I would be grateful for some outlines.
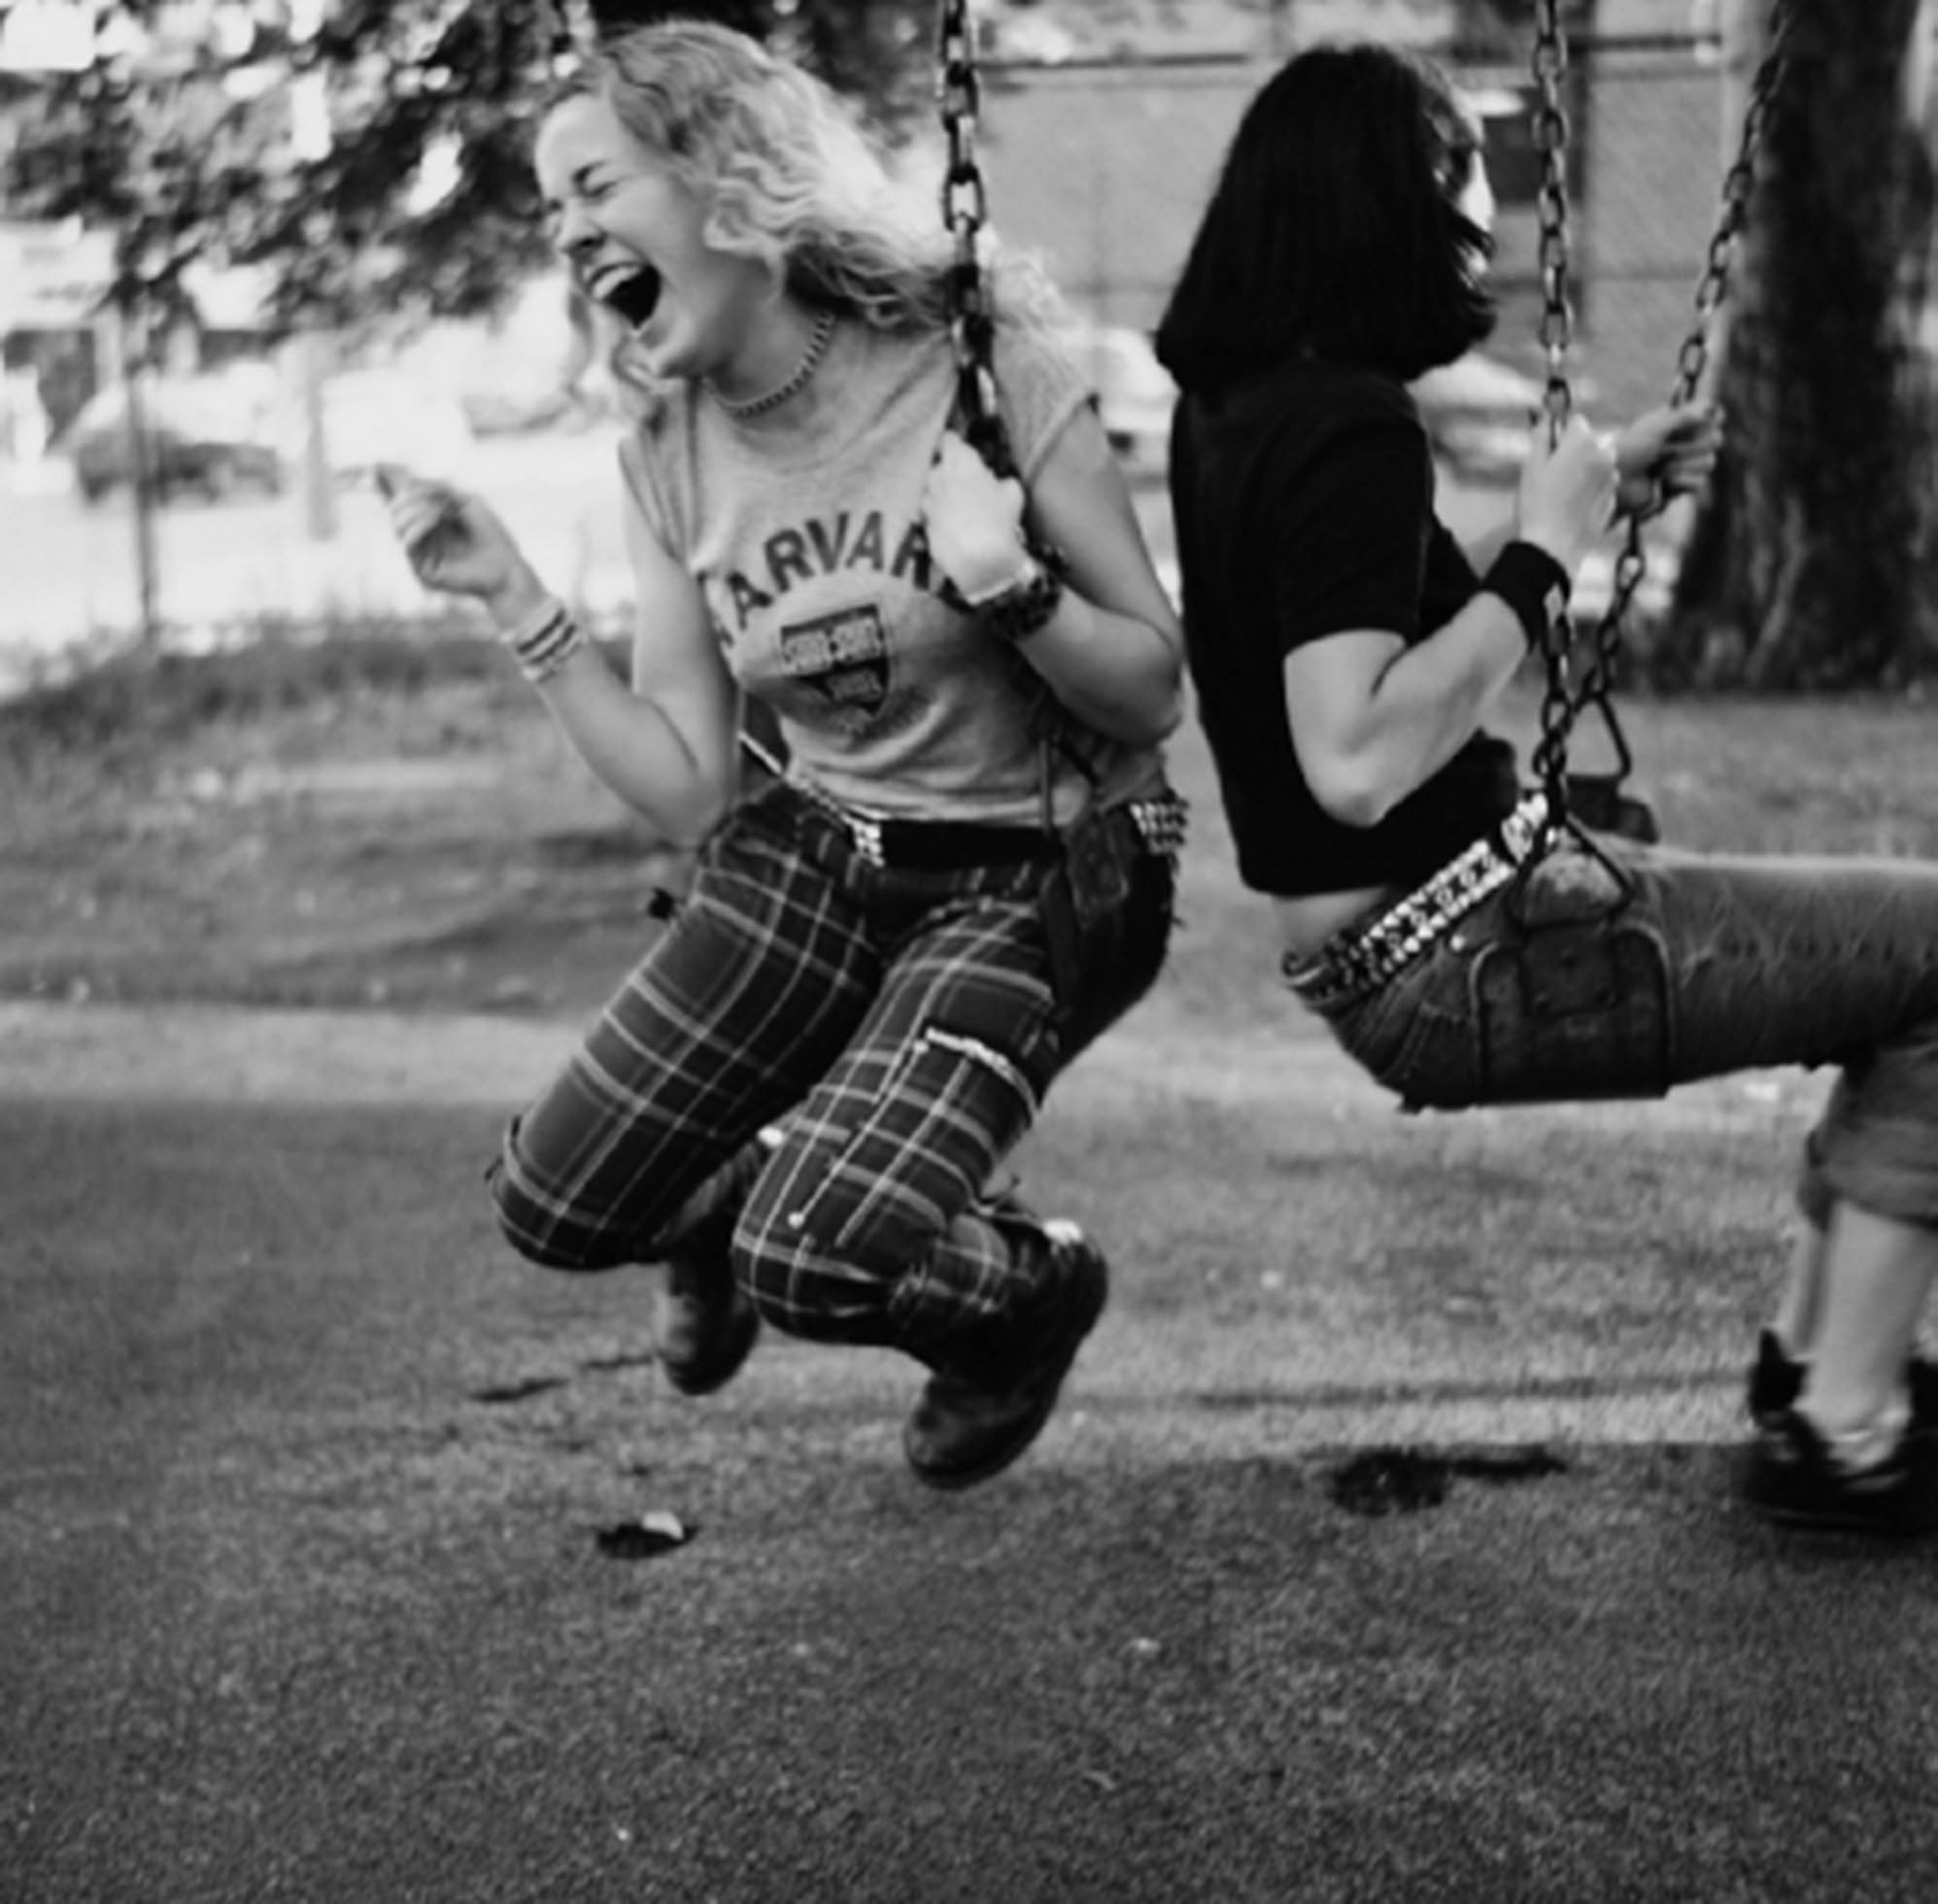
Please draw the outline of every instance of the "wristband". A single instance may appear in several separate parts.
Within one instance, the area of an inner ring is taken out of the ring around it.
[[[1056,566],[1033,560],[1030,572],[995,594],[971,604],[985,629],[1010,642],[1019,642],[1039,631],[1055,616],[1062,601],[1065,584]]]
[[[1566,614],[1572,584],[1568,569],[1546,550],[1527,541],[1510,541],[1496,556],[1480,585],[1484,591],[1500,596],[1513,611],[1524,630],[1529,649],[1540,651],[1545,646],[1549,629]]]
[[[555,597],[549,597],[514,628],[501,631],[500,638],[530,684],[539,687],[552,678],[585,643],[585,633],[564,604]]]

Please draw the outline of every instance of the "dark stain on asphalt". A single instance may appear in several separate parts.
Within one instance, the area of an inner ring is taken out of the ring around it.
[[[470,1399],[485,1404],[501,1405],[519,1402],[565,1386],[569,1377],[553,1375],[531,1377],[493,1384],[472,1391]],[[651,1353],[617,1353],[610,1355],[586,1359],[578,1365],[578,1372],[592,1374],[618,1372],[653,1365],[656,1359]]]
[[[471,1400],[493,1405],[514,1403],[565,1385],[565,1377],[547,1376],[527,1377],[513,1381],[491,1385],[472,1391]]]
[[[1545,1478],[1567,1471],[1567,1463],[1545,1448],[1534,1446],[1445,1455],[1411,1447],[1375,1448],[1355,1455],[1332,1470],[1327,1489],[1334,1503],[1347,1512],[1369,1517],[1424,1511],[1443,1504],[1456,1476],[1498,1484]]]

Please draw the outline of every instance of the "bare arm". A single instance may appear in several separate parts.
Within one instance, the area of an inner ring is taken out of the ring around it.
[[[645,817],[669,845],[692,847],[711,832],[733,796],[737,765],[732,746],[738,700],[697,587],[657,541],[635,510],[628,510],[626,530],[636,601],[629,688],[621,682],[595,650],[585,648],[540,690],[556,719],[587,765],[619,798]]]
[[[536,687],[569,741],[602,782],[649,822],[665,845],[685,848],[704,838],[731,798],[734,781],[734,694],[697,587],[657,542],[633,509],[628,512],[628,540],[634,577],[637,620],[630,689],[621,681],[593,643],[581,642]],[[502,636],[543,618],[551,597],[498,517],[478,498],[394,471],[389,479],[391,516],[415,570],[428,588],[480,599]]]
[[[1314,798],[1337,821],[1369,828],[1445,765],[1479,727],[1526,653],[1526,637],[1514,614],[1500,597],[1482,592],[1429,639],[1410,649],[1398,634],[1362,629],[1332,635],[1293,650],[1283,662],[1283,683],[1293,745]]]
[[[1290,734],[1306,779],[1319,804],[1343,824],[1369,828],[1433,776],[1475,732],[1513,677],[1527,648],[1527,634],[1514,611],[1484,585],[1481,592],[1439,629],[1411,647],[1397,629],[1346,629],[1293,648],[1282,664]],[[1571,576],[1588,543],[1608,520],[1616,480],[1612,447],[1576,423],[1551,450],[1538,443],[1523,476],[1514,537],[1546,550]]]
[[[1120,467],[1094,410],[1085,405],[1059,435],[1032,487],[1027,517],[1036,533],[1068,558],[1068,585],[1057,615],[1020,650],[1061,701],[1098,731],[1132,744],[1155,742],[1173,731],[1181,716],[1183,642],[1175,612],[1156,573]]]

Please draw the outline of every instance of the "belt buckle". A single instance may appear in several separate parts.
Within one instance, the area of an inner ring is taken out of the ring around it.
[[[847,837],[858,858],[877,868],[886,865],[884,823],[877,818],[857,812],[808,781],[790,781],[810,805],[818,810]]]
[[[1160,794],[1129,801],[1128,808],[1146,850],[1156,855],[1175,857],[1181,850],[1186,833],[1188,810],[1187,802],[1172,789]]]
[[[886,866],[884,827],[880,820],[843,810],[841,818],[859,858],[870,866],[881,867]]]
[[[1538,793],[1521,800],[1502,823],[1499,831],[1502,847],[1512,867],[1516,867],[1530,856],[1543,837],[1550,817],[1546,795]]]

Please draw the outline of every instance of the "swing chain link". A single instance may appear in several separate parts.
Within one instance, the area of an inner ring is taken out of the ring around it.
[[[955,248],[947,282],[950,332],[957,364],[958,407],[965,437],[998,475],[1013,474],[1013,459],[998,404],[993,363],[994,319],[980,258],[980,236],[987,218],[987,188],[977,160],[975,136],[980,101],[970,0],[939,0],[936,90],[947,147],[942,190],[942,217]]]

